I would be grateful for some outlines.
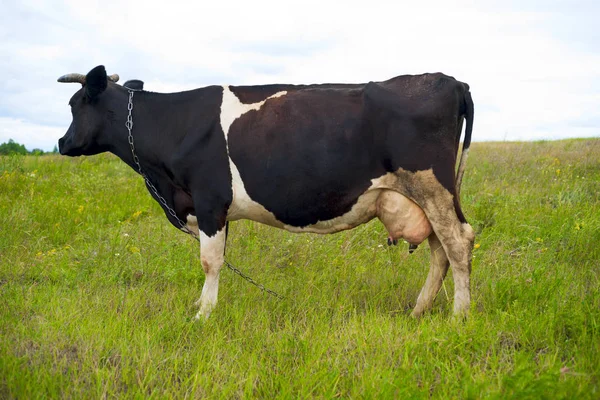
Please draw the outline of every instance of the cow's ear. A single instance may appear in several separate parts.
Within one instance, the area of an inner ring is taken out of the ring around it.
[[[91,70],[86,76],[85,85],[86,95],[90,100],[94,100],[98,96],[106,89],[107,85],[107,76],[106,71],[104,66],[100,65]]]
[[[143,90],[143,88],[144,82],[140,80],[135,79],[133,80],[129,80],[122,85],[126,88],[129,88],[135,90]]]

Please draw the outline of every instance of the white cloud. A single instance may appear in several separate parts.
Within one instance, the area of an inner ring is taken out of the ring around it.
[[[344,3],[323,1],[185,2],[120,1],[108,0],[82,3],[69,0],[61,3],[35,2],[11,3],[0,20],[0,72],[5,78],[0,87],[0,121],[20,120],[26,126],[63,126],[60,136],[70,123],[70,113],[66,104],[76,86],[56,84],[56,77],[69,72],[86,72],[98,64],[106,65],[109,73],[118,72],[124,80],[136,78],[146,81],[146,89],[156,91],[175,91],[213,84],[356,82],[386,79],[399,74],[442,71],[470,84],[476,107],[474,140],[514,140],[584,136],[600,136],[600,68],[600,31],[593,17],[600,11],[600,6],[590,1],[565,4],[558,1],[468,2],[427,1],[423,2],[349,1]],[[25,142],[15,130],[15,140]]]
[[[61,137],[66,132],[66,128],[54,127],[27,122],[19,119],[0,117],[0,143],[8,142],[11,138],[20,144],[24,144],[26,148],[30,151],[36,148],[48,151],[52,150],[57,143],[57,139]]]

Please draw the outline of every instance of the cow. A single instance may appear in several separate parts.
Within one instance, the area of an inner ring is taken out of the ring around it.
[[[160,204],[172,226],[199,236],[201,261],[205,279],[198,305],[197,319],[207,318],[216,305],[220,270],[223,265],[228,221],[247,219],[293,232],[332,233],[353,228],[378,217],[389,234],[388,244],[404,238],[413,248],[428,238],[431,256],[430,270],[412,313],[416,318],[430,309],[448,270],[452,266],[455,286],[453,314],[458,317],[467,315],[470,307],[471,255],[475,236],[461,209],[459,194],[472,134],[474,107],[468,85],[440,73],[398,76],[385,81],[353,84],[230,86],[209,86],[189,91],[165,94],[144,91],[142,81],[129,81],[123,86],[117,84],[118,75],[107,76],[105,66],[97,66],[86,74],[70,74],[59,77],[58,82],[76,82],[83,85],[69,100],[73,119],[66,133],[59,141],[59,153],[68,156],[88,156],[110,151],[143,176],[150,193]],[[460,163],[456,172],[460,138],[464,120],[466,124]]]

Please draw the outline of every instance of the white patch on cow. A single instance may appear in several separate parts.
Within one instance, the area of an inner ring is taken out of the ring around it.
[[[226,140],[228,139],[229,129],[233,122],[242,115],[252,110],[259,110],[264,105],[267,100],[283,96],[287,94],[287,91],[278,92],[270,96],[264,100],[256,103],[246,104],[242,103],[229,88],[229,86],[223,86],[223,95],[220,118],[222,129],[225,134]]]
[[[201,307],[195,319],[207,319],[217,303],[220,271],[224,261],[224,255],[226,236],[226,228],[224,227],[213,236],[206,235],[203,231],[199,231],[200,241],[201,261],[203,269],[205,273],[205,280],[200,299],[195,303]]]
[[[283,227],[283,224],[276,219],[274,215],[267,210],[261,205],[251,199],[246,190],[238,169],[229,156],[229,161],[232,178],[232,184],[233,200],[228,211],[227,220],[249,219],[278,227]],[[283,91],[276,93],[264,100],[256,103],[248,104],[241,103],[228,86],[223,86],[223,93],[220,120],[227,144],[227,150],[229,154],[228,134],[231,124],[238,118],[244,114],[252,110],[258,110],[270,99],[280,97],[286,95],[288,91]]]

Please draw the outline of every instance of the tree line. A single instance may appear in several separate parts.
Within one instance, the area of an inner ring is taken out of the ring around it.
[[[52,152],[45,152],[42,150],[36,148],[30,151],[27,150],[24,145],[16,142],[12,139],[9,139],[7,142],[0,144],[0,155],[33,155],[54,154],[58,153],[58,147],[55,145]]]

